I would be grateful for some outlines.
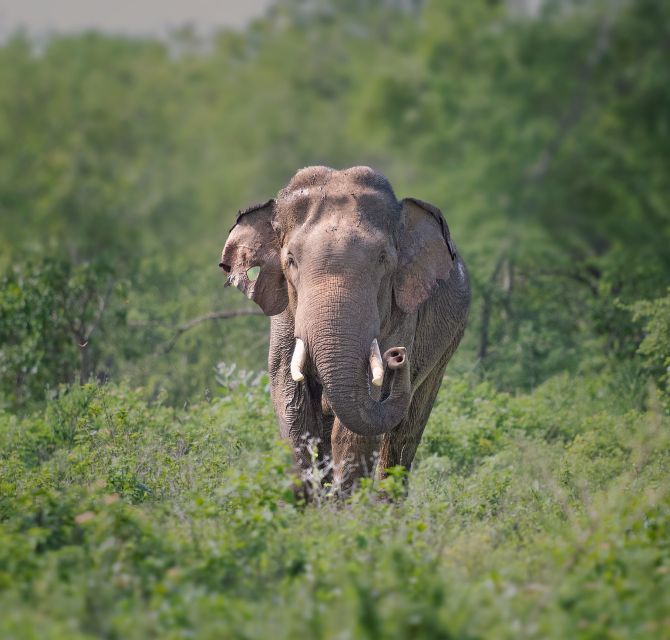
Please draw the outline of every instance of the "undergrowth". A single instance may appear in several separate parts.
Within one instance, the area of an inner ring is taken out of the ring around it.
[[[322,500],[318,506],[299,505],[294,497],[290,452],[277,438],[265,378],[246,375],[235,385],[229,371],[217,398],[179,410],[146,400],[143,391],[114,385],[62,388],[43,411],[21,418],[3,413],[0,420],[0,633],[10,638],[253,638],[461,638],[670,637],[670,552],[669,421],[653,392],[637,411],[612,376],[552,379],[528,395],[512,396],[462,378],[448,379],[441,392],[410,477],[409,494],[391,503],[378,499],[378,491],[401,497],[404,478],[397,471],[381,484],[369,481],[346,502]]]

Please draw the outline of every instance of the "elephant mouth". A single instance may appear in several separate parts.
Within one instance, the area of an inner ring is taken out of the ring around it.
[[[297,338],[291,360],[291,377],[297,384],[306,383],[306,377],[322,385],[322,402],[325,413],[335,415],[345,427],[359,435],[373,437],[386,433],[398,425],[405,415],[411,399],[411,391],[407,355],[405,347],[393,347],[380,354],[379,343],[375,338],[371,343],[367,363],[352,361],[350,368],[340,362],[336,375],[332,370],[319,371],[314,362],[313,354],[308,358],[307,348],[303,339]]]
[[[371,343],[369,357],[369,366],[372,386],[380,387],[383,385],[384,375],[384,363],[376,337]],[[304,341],[300,338],[296,338],[294,349],[290,365],[290,371],[292,379],[296,382],[302,382],[305,377],[303,370],[307,359],[307,350]],[[387,365],[391,370],[396,370],[402,367],[405,361],[405,351],[404,347],[396,347],[388,350],[384,355]],[[317,372],[317,381],[320,382]]]

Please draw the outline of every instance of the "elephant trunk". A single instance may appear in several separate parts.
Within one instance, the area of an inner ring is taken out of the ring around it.
[[[382,401],[374,400],[370,394],[371,372],[373,384],[378,381],[380,373],[378,360],[379,348],[375,346],[377,327],[370,327],[369,317],[357,322],[353,318],[356,310],[363,308],[360,301],[345,300],[349,297],[340,295],[318,302],[312,301],[308,308],[321,310],[306,326],[305,334],[307,339],[309,355],[320,377],[329,405],[342,424],[358,435],[372,437],[387,433],[399,424],[406,414],[411,400],[410,372],[404,347],[396,347],[385,351],[382,361],[386,364],[389,381],[389,395]]]

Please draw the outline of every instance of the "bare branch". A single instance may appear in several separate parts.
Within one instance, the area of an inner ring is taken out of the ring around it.
[[[500,254],[495,264],[492,272],[482,294],[483,299],[480,317],[479,342],[477,356],[479,361],[483,362],[486,358],[488,354],[490,317],[493,303],[493,291],[495,282],[507,256],[507,249],[505,248]]]
[[[265,314],[259,309],[241,309],[239,310],[217,311],[207,313],[196,317],[186,322],[179,325],[175,328],[175,332],[173,336],[162,351],[162,353],[169,353],[183,333],[205,322],[232,318],[244,316],[261,316]]]
[[[591,280],[584,275],[576,271],[573,272],[559,269],[541,269],[536,271],[536,275],[541,276],[552,276],[568,278],[587,286],[594,297],[598,297],[599,293],[598,294],[597,278],[595,278],[596,281]]]
[[[91,324],[85,331],[84,336],[84,341],[87,343],[91,336],[98,327],[101,321],[111,294],[113,288],[114,282],[112,278],[108,278],[107,285],[104,294],[98,297],[98,308]]]

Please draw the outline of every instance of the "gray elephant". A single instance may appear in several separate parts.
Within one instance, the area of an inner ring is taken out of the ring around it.
[[[269,354],[271,393],[282,437],[292,444],[298,470],[307,474],[314,463],[310,440],[319,439],[318,458],[323,465],[332,459],[333,481],[347,492],[363,475],[401,465],[409,470],[448,363],[463,335],[470,302],[470,290],[466,268],[452,241],[446,221],[436,207],[411,197],[398,202],[386,177],[366,166],[339,171],[319,166],[299,170],[276,198],[240,211],[224,247],[220,265],[227,275],[227,284],[234,284],[272,318]]]

